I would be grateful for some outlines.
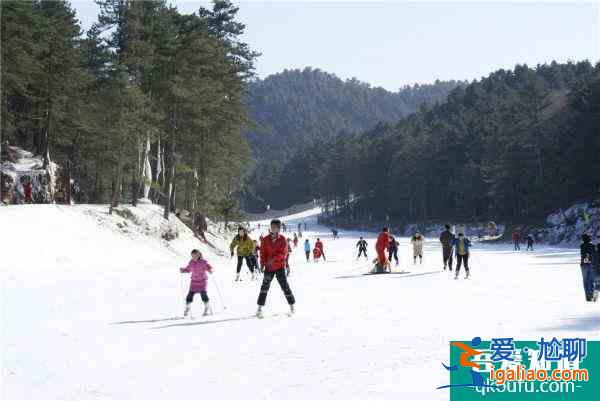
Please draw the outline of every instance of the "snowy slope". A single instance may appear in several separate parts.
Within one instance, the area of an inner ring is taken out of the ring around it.
[[[298,314],[291,319],[282,314],[288,309],[275,282],[267,302],[267,312],[281,315],[259,321],[252,317],[260,283],[247,280],[234,284],[234,261],[217,256],[184,231],[166,247],[159,234],[145,234],[143,228],[126,233],[104,214],[107,208],[88,206],[64,207],[37,205],[0,208],[2,256],[0,267],[2,283],[2,397],[25,399],[125,399],[134,398],[157,399],[448,399],[448,392],[434,389],[449,380],[440,362],[447,362],[449,340],[474,337],[513,336],[522,339],[537,339],[542,335],[571,335],[600,340],[600,306],[585,304],[576,252],[571,249],[541,248],[532,253],[514,254],[507,245],[477,245],[473,250],[472,279],[455,281],[440,269],[441,250],[433,241],[426,243],[424,265],[410,265],[408,238],[401,239],[400,258],[409,274],[362,276],[368,263],[355,261],[355,245],[359,232],[341,232],[341,239],[333,241],[327,229],[316,224],[315,209],[284,219],[289,227],[307,221],[311,243],[317,235],[324,239],[328,263],[306,263],[300,250],[293,251],[290,282],[298,302]],[[200,247],[217,269],[208,290],[217,311],[215,316],[190,320],[171,320],[182,312],[185,285],[176,269],[185,264],[190,247]],[[160,224],[150,206],[144,213],[151,231]],[[228,308],[221,303],[214,284],[218,284]],[[373,254],[374,234],[365,234]]]

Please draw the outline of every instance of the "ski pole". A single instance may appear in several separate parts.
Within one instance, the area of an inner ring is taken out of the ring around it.
[[[184,295],[183,295],[185,290],[184,289],[184,281],[183,274],[179,273],[180,278],[179,283],[180,281],[180,292],[179,296],[184,298],[184,308],[187,306]],[[179,311],[178,312],[179,314]]]
[[[220,299],[222,305],[224,309],[227,309],[227,307],[224,302],[222,294],[217,283],[217,281],[211,274],[211,278],[213,279],[213,284],[214,284]]]

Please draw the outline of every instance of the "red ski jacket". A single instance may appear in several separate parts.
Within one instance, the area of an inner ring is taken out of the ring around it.
[[[389,234],[390,233],[385,232],[381,232],[378,237],[376,244],[376,250],[378,253],[383,252],[388,249],[390,239]]]
[[[284,268],[286,265],[286,260],[288,253],[288,245],[284,235],[278,234],[274,241],[271,234],[261,239],[260,254],[261,263],[265,266],[265,271],[272,272]]]

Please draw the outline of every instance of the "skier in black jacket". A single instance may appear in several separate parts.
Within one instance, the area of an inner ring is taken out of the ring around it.
[[[444,265],[443,269],[446,270],[447,265],[449,267],[449,271],[452,271],[453,261],[453,254],[452,249],[453,245],[453,241],[455,237],[453,233],[450,231],[451,227],[449,224],[445,224],[445,229],[440,235],[439,239],[442,245],[443,255],[443,261]]]
[[[583,285],[585,293],[586,301],[591,302],[593,301],[594,293],[594,260],[597,256],[596,253],[596,249],[594,245],[591,241],[591,237],[587,234],[582,234],[582,243],[580,247],[581,260],[580,263],[582,273]]]
[[[368,244],[367,243],[363,238],[362,235],[356,245],[357,248],[358,246],[359,252],[357,257],[357,261],[363,253],[366,259],[368,259],[367,252],[367,248]]]
[[[388,248],[389,260],[391,265],[392,259],[396,260],[395,261],[397,266],[399,265],[399,261],[397,251],[398,253],[398,247],[399,243],[398,242],[391,234]]]

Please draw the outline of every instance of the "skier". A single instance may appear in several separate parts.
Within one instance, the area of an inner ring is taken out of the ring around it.
[[[442,245],[443,255],[443,261],[444,265],[443,269],[446,270],[447,265],[449,267],[449,271],[452,271],[453,260],[452,251],[453,241],[455,237],[451,231],[451,227],[449,224],[445,224],[445,229],[440,235],[439,239]]]
[[[307,223],[304,223],[304,231],[307,231]]]
[[[534,239],[532,235],[530,234],[529,233],[526,237],[527,246],[526,250],[529,251],[529,250],[533,251],[534,249],[533,250]]]
[[[254,268],[255,273],[260,275],[261,271],[259,266],[258,257],[260,248],[259,243],[255,240],[253,240],[254,247],[253,250],[251,257]]]
[[[286,276],[289,276],[290,273],[289,258],[292,252],[291,240],[289,237],[287,240],[288,252],[286,258]]]
[[[424,237],[421,235],[419,231],[418,231],[412,236],[411,241],[411,243],[413,247],[413,252],[414,264],[416,264],[417,258],[419,256],[420,264],[422,264],[423,254],[423,245],[425,241]]]
[[[364,254],[365,258],[368,259],[367,252],[367,248],[368,244],[367,243],[363,238],[362,235],[359,240],[356,245],[356,246],[359,250],[358,257],[357,255],[357,260],[359,259],[362,254]]]
[[[514,250],[516,251],[520,250],[520,242],[521,236],[519,231],[517,230],[515,230],[512,234],[512,239],[514,246]]]
[[[464,236],[464,235],[461,231],[458,235],[458,237],[453,240],[453,246],[455,247],[456,257],[457,262],[456,267],[455,279],[458,279],[459,275],[460,268],[463,263],[465,268],[466,276],[465,278],[470,278],[470,273],[468,263],[469,255],[469,251],[471,244],[470,240]]]
[[[389,263],[387,258],[385,252],[388,247],[389,243],[389,235],[387,227],[383,227],[379,235],[375,246],[377,255],[377,272],[382,272],[389,267]]]
[[[587,234],[582,234],[582,243],[580,246],[580,252],[581,258],[580,263],[582,275],[584,291],[585,293],[586,301],[590,302],[594,301],[594,261],[596,250],[595,246],[591,241],[591,237]]]
[[[255,280],[255,276],[254,265],[251,256],[255,247],[254,243],[247,233],[246,229],[243,227],[238,227],[238,234],[235,236],[230,245],[231,257],[233,258],[234,254],[234,250],[237,246],[237,271],[235,281],[240,281],[240,274],[243,260],[244,260],[252,275],[252,280]]]
[[[313,259],[315,263],[319,261],[319,260],[323,255],[320,249],[315,244],[315,246],[313,250]]]
[[[338,237],[338,230],[334,229],[332,229],[332,231],[333,239],[337,239]]]
[[[318,248],[320,251],[321,256],[323,257],[324,261],[326,261],[326,257],[324,251],[324,247],[323,242],[321,242],[320,238],[317,238],[315,245],[315,248]]]
[[[297,234],[295,233],[294,232],[294,237],[293,241],[294,247],[297,247],[299,239],[298,238]]]
[[[398,256],[399,255],[397,255],[399,242],[397,241],[396,240],[394,236],[390,234],[389,239],[388,252],[390,265],[395,258],[396,265],[397,267],[399,263]]]
[[[199,293],[204,304],[204,308],[203,317],[213,313],[209,304],[209,298],[207,294],[207,271],[212,274],[213,269],[207,261],[203,259],[201,252],[195,248],[191,253],[191,259],[187,267],[179,269],[181,273],[191,273],[190,287],[186,299],[186,306],[184,312],[184,317],[190,313],[192,303],[195,294]]]
[[[270,225],[270,235],[264,238],[260,246],[260,252],[261,266],[264,271],[264,276],[257,302],[258,306],[256,315],[259,319],[263,317],[263,313],[262,309],[266,302],[266,298],[273,278],[276,277],[290,307],[290,314],[295,313],[295,299],[287,281],[285,269],[285,265],[288,249],[288,245],[284,236],[280,234],[281,224],[280,220],[274,218]]]
[[[306,261],[309,262],[310,260],[310,256],[311,246],[309,240],[310,239],[306,239],[304,243],[304,249],[306,257]]]

